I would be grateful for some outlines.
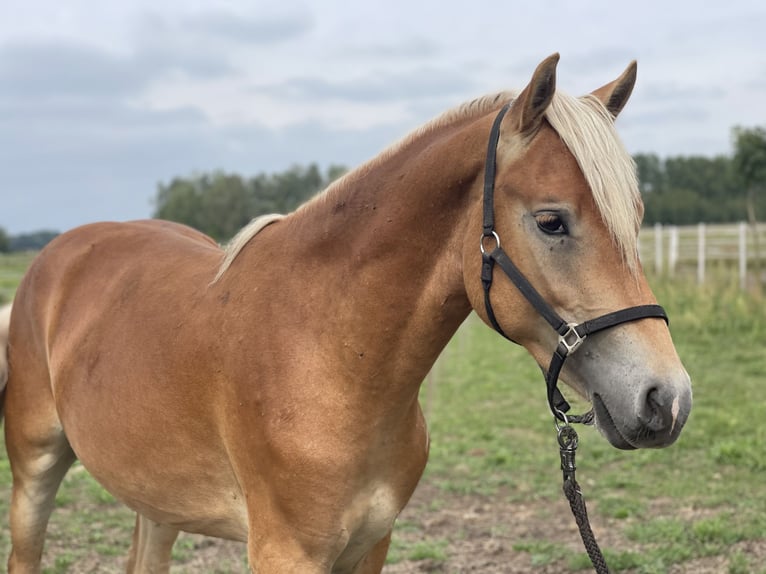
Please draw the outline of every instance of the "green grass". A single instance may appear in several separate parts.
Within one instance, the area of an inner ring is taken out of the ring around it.
[[[392,544],[387,557],[387,563],[392,564],[405,560],[411,560],[416,561],[425,560],[429,560],[435,563],[443,562],[447,558],[446,549],[448,545],[448,540],[439,539],[435,540],[424,537],[424,539],[416,542],[404,542],[400,541],[396,544]]]
[[[0,304],[11,301],[21,278],[34,257],[37,253],[29,252],[24,253],[0,254]]]
[[[613,572],[629,571],[641,574],[665,572],[673,565],[714,554],[729,555],[729,573],[766,572],[732,545],[742,542],[766,537],[766,424],[762,423],[766,410],[766,300],[738,291],[735,280],[719,280],[705,288],[654,281],[655,295],[671,316],[670,326],[677,349],[694,382],[693,412],[678,442],[668,449],[625,452],[614,449],[593,428],[579,429],[578,478],[586,493],[592,522],[612,521],[630,546],[604,549]],[[505,341],[472,317],[450,344],[421,393],[431,432],[431,456],[425,479],[438,486],[447,498],[454,493],[500,496],[510,501],[544,502],[561,499],[558,451],[541,372],[525,351]],[[61,550],[49,572],[64,572],[78,556],[95,548],[100,555],[126,554],[134,518],[82,470],[69,473],[58,497],[49,542]],[[563,563],[571,572],[590,568],[585,554],[564,550],[557,539],[520,542],[516,548],[529,553],[535,564]],[[389,561],[424,559],[442,562],[448,551],[446,540],[425,537],[418,542],[393,540]],[[7,517],[10,494],[10,471],[4,448],[0,447],[0,564],[4,564],[8,554]],[[31,256],[0,257],[0,297],[10,297]],[[187,543],[173,550],[176,557],[185,558],[194,553]],[[416,525],[403,523],[397,529],[418,529]],[[444,502],[437,497],[431,502],[435,508]]]

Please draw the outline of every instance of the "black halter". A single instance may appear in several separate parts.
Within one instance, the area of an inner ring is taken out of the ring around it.
[[[579,348],[588,335],[624,323],[646,318],[661,318],[668,323],[668,317],[660,305],[641,305],[613,312],[578,324],[564,321],[523,275],[500,246],[500,238],[494,227],[494,185],[496,166],[496,152],[502,120],[510,106],[510,102],[500,110],[491,129],[485,167],[483,213],[483,234],[481,240],[481,250],[483,261],[481,278],[483,284],[486,313],[494,329],[509,340],[496,319],[490,300],[490,291],[495,263],[500,268],[537,311],[559,335],[559,341],[545,376],[549,406],[556,419],[565,423],[572,422],[593,423],[593,411],[581,415],[565,415],[570,407],[557,387],[558,377],[566,358]],[[493,240],[496,246],[490,251],[484,248],[487,240]]]

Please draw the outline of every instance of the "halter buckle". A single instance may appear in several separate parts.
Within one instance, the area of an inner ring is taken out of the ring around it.
[[[588,335],[580,335],[576,329],[579,325],[575,323],[568,323],[567,326],[568,327],[567,331],[559,336],[559,343],[567,349],[567,355],[570,355],[576,351],[584,341]]]

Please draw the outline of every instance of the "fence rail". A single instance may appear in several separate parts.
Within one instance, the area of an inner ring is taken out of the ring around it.
[[[639,237],[639,252],[645,267],[653,268],[657,275],[673,276],[689,270],[696,270],[696,281],[701,284],[705,282],[707,269],[710,263],[719,262],[727,267],[736,268],[741,288],[745,288],[749,281],[764,282],[763,272],[766,268],[766,222],[753,226],[745,223],[729,224],[707,224],[701,223],[695,226],[665,226],[657,224],[652,228],[642,228]]]

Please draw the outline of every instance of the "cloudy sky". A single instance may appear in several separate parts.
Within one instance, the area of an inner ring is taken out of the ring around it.
[[[356,165],[443,110],[484,93],[524,86],[537,63],[552,52],[559,51],[558,88],[579,96],[615,78],[633,58],[639,61],[639,79],[634,95],[617,124],[630,152],[653,152],[662,156],[731,154],[731,126],[766,125],[766,4],[761,0],[714,2],[655,0],[628,2],[585,0],[509,0],[352,2],[348,0],[280,1],[137,0],[112,2],[89,0],[0,0],[0,226],[13,233],[47,229],[63,230],[93,220],[119,220],[151,216],[157,183],[176,176],[221,169],[248,175],[283,170],[296,163]]]

